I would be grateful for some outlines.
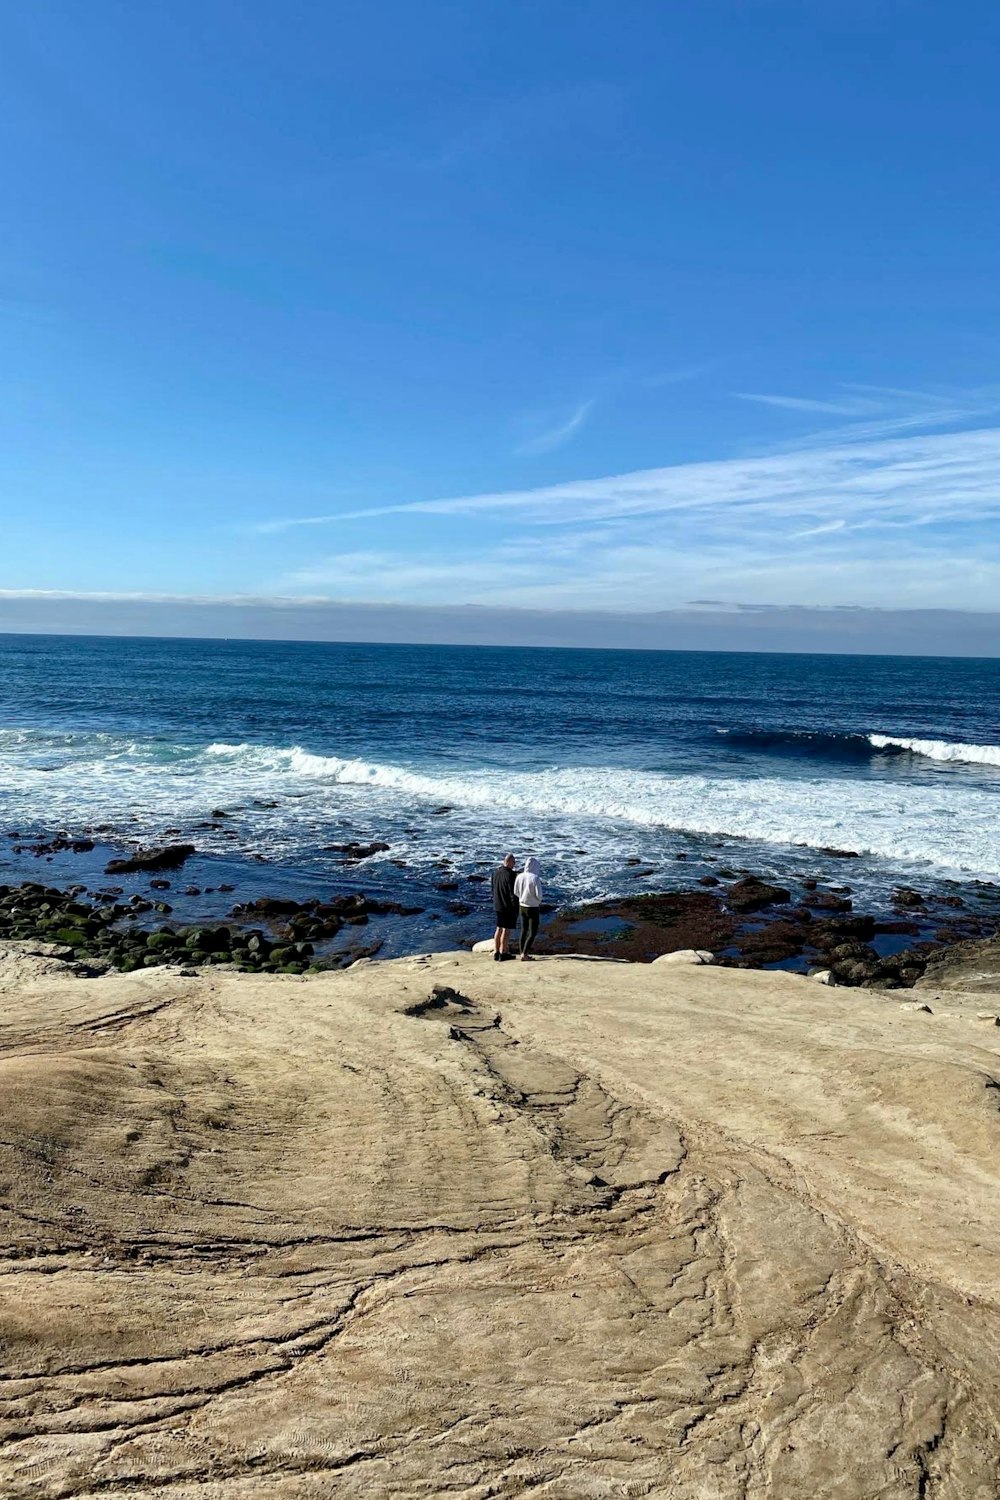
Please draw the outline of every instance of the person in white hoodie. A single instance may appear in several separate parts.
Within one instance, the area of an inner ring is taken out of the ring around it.
[[[514,891],[519,907],[520,925],[519,954],[521,961],[532,958],[531,949],[538,931],[542,892],[539,876],[539,865],[536,858],[530,857],[525,860],[524,870],[515,878]]]

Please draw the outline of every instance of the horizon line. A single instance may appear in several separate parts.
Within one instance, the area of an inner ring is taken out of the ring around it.
[[[848,659],[868,659],[873,657],[891,659],[939,661],[1000,661],[1000,654],[910,652],[875,649],[860,651],[821,649],[726,647],[694,647],[639,645],[604,646],[590,645],[558,645],[531,643],[505,643],[490,645],[479,642],[417,642],[388,639],[368,640],[338,637],[334,639],[281,637],[174,635],[115,632],[104,633],[79,630],[12,630],[0,627],[0,638],[62,640],[187,642],[193,644],[227,644],[318,647],[335,646],[362,648],[371,646],[426,650],[586,652],[612,654],[643,652],[647,654],[834,657]]]

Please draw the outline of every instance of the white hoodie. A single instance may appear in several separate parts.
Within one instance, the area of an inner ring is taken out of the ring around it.
[[[524,869],[515,879],[514,889],[519,905],[530,908],[536,908],[540,906],[542,901],[542,892],[539,876],[539,865],[537,859],[530,856],[526,861]]]

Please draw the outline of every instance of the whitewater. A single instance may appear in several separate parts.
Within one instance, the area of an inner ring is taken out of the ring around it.
[[[450,832],[475,851],[488,840],[519,838],[539,847],[557,846],[568,838],[587,846],[586,860],[607,870],[625,838],[651,858],[671,834],[721,838],[788,850],[844,848],[901,866],[926,867],[944,874],[1000,878],[1000,848],[996,834],[1000,784],[938,781],[909,786],[820,775],[737,777],[601,765],[549,766],[527,771],[504,769],[500,788],[496,767],[417,766],[315,753],[300,746],[214,741],[206,745],[108,735],[61,735],[0,730],[0,772],[13,818],[38,825],[40,816],[73,829],[95,827],[131,837],[206,819],[217,809],[227,812],[226,838],[234,821],[248,844],[278,858],[320,849],[331,828],[361,828],[390,842],[387,860],[408,844],[404,829],[447,808]],[[968,752],[998,755],[998,748],[908,741],[872,734],[875,748],[893,746],[943,762],[975,759]],[[223,830],[209,825],[200,832],[201,847],[222,847]]]
[[[867,738],[874,748],[904,751],[942,763],[977,764],[1000,768],[1000,745],[954,744],[939,740],[897,737],[885,734],[872,733]]]

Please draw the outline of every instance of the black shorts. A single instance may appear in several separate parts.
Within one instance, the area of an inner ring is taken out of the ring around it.
[[[495,910],[496,922],[497,927],[513,930],[517,927],[518,923],[519,912],[517,905],[504,910]]]

